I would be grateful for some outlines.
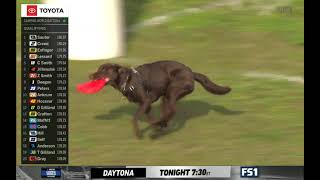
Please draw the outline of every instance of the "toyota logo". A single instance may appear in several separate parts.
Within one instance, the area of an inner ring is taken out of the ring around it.
[[[35,14],[36,10],[35,8],[30,8],[29,7],[28,12],[33,14],[34,12]]]
[[[28,5],[27,8],[27,16],[37,16],[37,5]]]

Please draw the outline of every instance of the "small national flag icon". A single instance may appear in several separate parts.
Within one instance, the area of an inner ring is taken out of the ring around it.
[[[37,40],[37,35],[29,35],[29,39],[32,40]]]
[[[37,73],[29,73],[29,78],[37,78]]]
[[[30,61],[30,65],[35,65],[36,63],[36,61]]]
[[[35,156],[29,156],[28,160],[29,158],[29,161],[37,161],[37,157]]]
[[[30,148],[36,148],[36,143],[30,143]]]
[[[37,137],[29,137],[29,142],[37,142]]]
[[[33,106],[30,106],[30,110],[35,110],[37,107],[35,105],[31,105]]]
[[[29,129],[37,129],[37,124],[29,124]]]
[[[29,123],[36,123],[37,121],[37,119],[35,118],[29,118]]]
[[[29,46],[37,46],[37,41],[29,41]]]
[[[29,48],[29,53],[36,53],[37,52],[37,48]]]
[[[36,86],[30,86],[30,90],[32,91],[36,90]]]
[[[37,131],[33,130],[31,131],[29,131],[29,135],[32,136],[37,136]]]
[[[29,59],[37,59],[37,54],[29,54]]]
[[[38,113],[35,111],[30,111],[29,113],[29,117],[36,117]]]
[[[37,97],[37,93],[35,92],[30,92],[29,95],[29,97]]]
[[[36,154],[36,150],[30,150],[30,153],[28,154],[35,155]]]
[[[30,71],[34,71],[33,72],[38,70],[38,67],[32,67],[31,66]]]

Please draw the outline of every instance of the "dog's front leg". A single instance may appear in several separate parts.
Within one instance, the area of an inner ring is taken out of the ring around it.
[[[147,110],[150,107],[151,103],[152,102],[147,100],[139,104],[139,107],[132,120],[134,130],[136,137],[140,139],[141,137],[142,139],[142,135],[138,125],[138,120]]]

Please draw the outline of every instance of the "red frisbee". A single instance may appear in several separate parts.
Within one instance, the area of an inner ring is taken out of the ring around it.
[[[96,93],[101,90],[104,86],[109,80],[107,77],[106,79],[102,79],[94,80],[77,85],[77,90],[82,93],[87,94],[91,94]]]

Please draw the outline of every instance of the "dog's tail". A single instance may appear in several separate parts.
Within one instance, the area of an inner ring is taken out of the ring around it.
[[[211,81],[208,77],[204,75],[199,73],[193,72],[194,76],[194,79],[200,83],[207,91],[213,93],[213,94],[222,95],[227,93],[231,91],[231,88],[229,87],[223,87],[216,84]]]

